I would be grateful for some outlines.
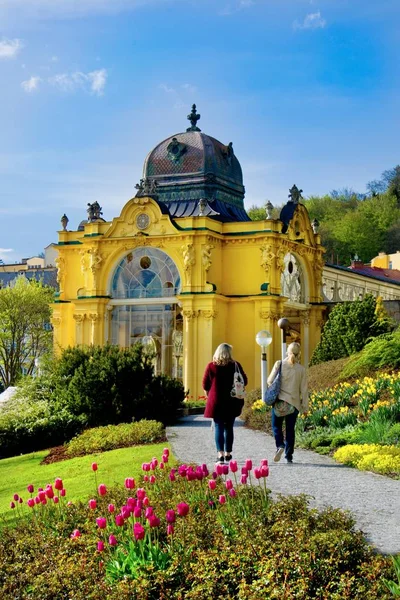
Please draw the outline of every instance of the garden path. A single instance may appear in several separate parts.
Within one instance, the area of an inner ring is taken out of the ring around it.
[[[270,469],[268,485],[274,496],[279,494],[288,495],[304,493],[311,496],[311,506],[322,508],[330,505],[334,507],[350,510],[356,520],[357,527],[363,531],[368,541],[381,553],[400,553],[400,481],[368,472],[364,472],[338,464],[332,459],[307,450],[295,448],[294,463],[288,466],[283,458],[278,464],[273,462],[275,447],[273,438],[265,433],[245,428],[242,421],[237,420],[235,426],[234,457],[242,467],[246,458],[251,458],[256,467],[262,458],[269,459]],[[209,419],[196,415],[182,418],[178,424],[167,428],[167,436],[174,454],[179,461],[199,464],[206,463],[211,471],[216,457],[214,441]]]

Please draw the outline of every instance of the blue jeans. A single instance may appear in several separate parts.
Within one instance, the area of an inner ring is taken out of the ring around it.
[[[291,414],[284,417],[277,417],[272,408],[272,427],[277,449],[284,446],[285,450],[285,458],[292,461],[295,441],[295,425],[299,412],[297,409]],[[284,442],[283,429],[283,423],[285,421],[285,440]]]
[[[215,439],[216,447],[218,452],[224,452],[231,453],[232,451],[234,436],[233,429],[234,425],[235,417],[231,417],[224,419],[214,419],[215,429]]]

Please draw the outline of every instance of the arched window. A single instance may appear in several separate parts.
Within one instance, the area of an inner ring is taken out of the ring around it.
[[[179,293],[181,284],[180,277],[177,267],[172,260],[167,254],[156,248],[151,248],[141,247],[130,253],[119,263],[114,274],[111,293],[113,298],[117,299],[140,298],[159,298],[175,296]]]
[[[281,292],[283,296],[287,296],[292,302],[303,303],[305,302],[305,286],[303,270],[295,255],[289,252],[284,256],[284,270],[281,276]]]

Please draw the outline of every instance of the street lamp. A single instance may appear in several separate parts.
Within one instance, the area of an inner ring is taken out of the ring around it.
[[[272,336],[269,331],[261,330],[256,335],[256,342],[261,348],[261,389],[262,399],[264,399],[265,394],[267,386],[267,359],[266,352],[268,347],[272,341]]]
[[[278,327],[281,329],[282,333],[282,360],[284,360],[286,356],[286,333],[287,331],[290,327],[290,323],[288,319],[286,318],[282,318],[278,320]]]

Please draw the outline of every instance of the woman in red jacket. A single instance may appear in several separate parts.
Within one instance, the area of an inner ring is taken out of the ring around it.
[[[239,368],[244,380],[244,384],[247,385],[247,377],[241,365],[232,359],[232,346],[226,343],[218,345],[213,357],[213,361],[207,365],[203,378],[203,388],[207,396],[207,401],[204,416],[214,420],[215,428],[215,441],[218,455],[216,461],[220,463],[229,462],[232,458],[232,451],[234,435],[233,428],[235,419],[238,415],[237,410],[237,404],[232,397],[231,394],[234,379],[235,365]]]

